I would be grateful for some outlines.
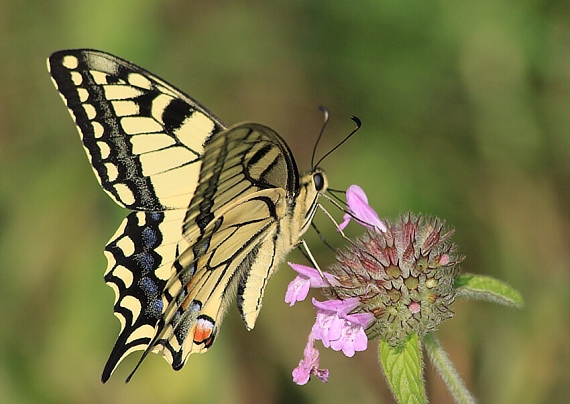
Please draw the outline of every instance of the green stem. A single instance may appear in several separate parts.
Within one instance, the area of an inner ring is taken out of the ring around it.
[[[423,339],[424,346],[429,357],[436,370],[444,382],[454,399],[456,403],[466,403],[464,404],[476,403],[475,399],[468,390],[446,353],[443,349],[434,333],[428,333]]]

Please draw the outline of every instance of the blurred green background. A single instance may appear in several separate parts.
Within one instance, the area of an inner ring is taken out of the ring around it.
[[[465,381],[481,403],[563,403],[569,401],[570,371],[570,3],[566,1],[451,0],[287,1],[74,1],[0,0],[0,311],[0,401],[8,403],[286,403],[393,402],[376,360],[377,341],[350,360],[337,352],[322,350],[321,366],[331,369],[329,384],[314,380],[302,387],[292,384],[290,372],[299,362],[315,313],[308,303],[289,308],[283,301],[286,285],[295,275],[285,264],[270,283],[256,329],[247,333],[233,305],[211,352],[190,357],[184,370],[175,373],[161,357],[151,355],[128,385],[123,382],[139,355],[127,358],[105,386],[99,382],[100,373],[120,327],[112,312],[113,292],[101,279],[106,266],[103,248],[126,214],[103,193],[91,171],[74,126],[47,73],[44,61],[52,51],[76,46],[106,50],[145,67],[201,101],[228,124],[251,119],[272,126],[289,141],[301,170],[309,169],[311,151],[323,119],[316,106],[324,104],[333,114],[319,152],[320,156],[352,130],[351,114],[363,119],[361,132],[323,163],[333,187],[343,189],[354,182],[361,185],[382,217],[411,211],[440,216],[456,228],[455,240],[466,257],[464,271],[490,275],[508,282],[525,296],[527,307],[516,310],[481,302],[456,302],[456,317],[444,324],[437,333]],[[425,371],[431,403],[452,402],[429,363]],[[333,260],[312,231],[306,236],[321,263]],[[318,218],[332,241],[337,242],[322,216]],[[296,250],[288,259],[304,262]]]

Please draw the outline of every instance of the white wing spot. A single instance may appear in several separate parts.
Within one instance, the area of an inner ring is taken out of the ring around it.
[[[139,157],[143,168],[143,175],[147,176],[151,176],[165,171],[174,169],[186,164],[195,157],[191,152],[184,148],[180,147],[174,147],[144,154]],[[184,179],[185,182],[190,180],[184,177],[178,177]],[[157,195],[162,195],[160,191],[156,191]],[[180,185],[178,181],[176,181],[179,188]],[[153,184],[155,183],[155,179],[153,178]],[[174,184],[168,184],[171,186]]]
[[[179,137],[180,141],[199,154],[203,154],[203,146],[206,139],[212,132],[214,129],[214,122],[204,114],[197,111],[184,121],[179,129],[174,132]]]
[[[159,122],[162,118],[163,113],[167,106],[171,103],[174,98],[168,95],[160,94],[152,101],[151,112],[151,116],[155,118]]]
[[[119,265],[113,270],[113,276],[120,278],[123,282],[125,286],[123,287],[127,288],[131,287],[133,280],[133,273],[128,269],[125,266]]]
[[[83,103],[84,102],[88,99],[89,93],[85,88],[78,88],[77,90],[80,101],[81,102]]]
[[[124,116],[130,116],[139,114],[139,108],[138,104],[133,101],[129,100],[119,100],[115,101],[111,101],[114,108],[116,115],[121,117]]]
[[[93,120],[96,117],[97,113],[96,109],[95,108],[92,104],[87,103],[83,103],[83,108],[89,120]]]
[[[100,138],[103,136],[104,132],[104,128],[100,122],[94,121],[92,123],[93,131],[94,133],[93,134],[95,138]]]
[[[106,159],[109,157],[110,153],[110,148],[108,144],[102,141],[98,141],[100,142],[97,142],[100,150],[101,156],[102,159]]]
[[[171,137],[163,133],[159,134],[150,134],[136,135],[132,136],[131,140],[132,146],[132,152],[135,154],[141,154],[165,148],[171,146],[175,144],[175,140]]]
[[[144,117],[125,117],[121,119],[121,124],[123,129],[126,133],[132,135],[144,133],[148,133],[159,132],[163,129],[161,125],[152,118]]]
[[[131,99],[139,96],[145,93],[141,90],[131,86],[125,85],[120,85],[114,84],[112,85],[105,85],[104,87],[105,95],[108,100],[120,100]]]
[[[138,73],[130,73],[128,77],[128,82],[132,85],[138,87],[140,87],[146,89],[152,89],[152,84],[147,78],[142,75]]]
[[[109,182],[115,182],[118,176],[118,170],[116,166],[114,164],[110,163],[105,163],[105,166]]]
[[[137,223],[140,227],[142,227],[146,226],[146,216],[145,212],[140,211],[136,213]]]
[[[125,257],[130,257],[135,251],[135,245],[133,241],[130,237],[126,236],[116,241],[117,246],[120,248],[123,253]]]
[[[114,314],[119,320],[120,322],[121,330],[125,329],[126,323],[126,318],[119,312],[115,311]],[[120,296],[120,292],[116,285],[112,283],[107,283],[115,292],[116,295],[114,304],[116,304]]]
[[[154,327],[147,324],[139,327],[130,334],[124,345],[128,345],[132,341],[134,341],[140,338],[148,338],[153,336],[155,332]],[[133,322],[133,324],[140,314],[140,302],[138,308],[138,312],[135,313],[133,309]],[[132,298],[137,300],[134,297]]]
[[[134,323],[138,318],[140,314],[141,310],[141,305],[140,301],[133,296],[129,295],[127,295],[121,300],[120,305],[125,308],[129,310],[132,314],[133,318],[132,319],[132,323]],[[134,333],[132,335],[131,333],[129,340],[133,337]]]
[[[128,219],[124,219],[123,221],[115,233],[110,240],[109,243],[113,242],[124,234],[126,226],[128,222]],[[105,249],[104,253],[107,258],[108,262],[108,265],[104,275],[106,275],[113,269],[115,264],[116,264],[116,261],[112,253],[106,250]]]
[[[72,55],[66,55],[62,60],[62,65],[68,69],[75,69],[79,66],[79,62],[78,58]]]
[[[119,195],[119,198],[122,203],[126,205],[131,205],[135,203],[135,197],[133,193],[129,187],[125,184],[123,184],[119,183],[114,186],[117,191]]]
[[[96,84],[102,85],[107,84],[107,80],[108,74],[100,71],[92,70],[91,69],[91,74]]]
[[[107,282],[106,281],[107,285],[111,287],[113,291],[115,296],[114,299],[114,305],[117,303],[121,295],[121,291],[120,290],[116,284],[112,282]],[[119,317],[118,318],[121,323],[121,329],[123,328],[125,323],[125,319],[122,315],[121,313],[115,312],[115,316]]]
[[[70,72],[71,80],[75,86],[79,86],[82,84],[83,80],[81,73],[73,71],[75,72]]]

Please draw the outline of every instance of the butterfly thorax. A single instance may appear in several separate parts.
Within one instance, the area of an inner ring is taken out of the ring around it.
[[[299,183],[299,191],[291,207],[291,212],[288,219],[287,227],[290,232],[288,239],[290,240],[290,249],[296,245],[302,236],[308,229],[318,206],[318,199],[320,195],[327,191],[328,185],[328,181],[325,173],[321,168],[317,168],[312,171],[306,173],[301,176]]]

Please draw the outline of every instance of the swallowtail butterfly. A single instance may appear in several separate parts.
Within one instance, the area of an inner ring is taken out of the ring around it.
[[[227,307],[237,292],[237,306],[248,330],[254,327],[268,280],[288,252],[297,245],[310,224],[318,205],[317,199],[327,188],[326,176],[319,168],[300,177],[290,148],[273,129],[256,123],[244,123],[229,127],[199,103],[157,76],[127,61],[101,51],[81,49],[58,51],[49,57],[48,70],[76,124],[92,167],[102,187],[116,203],[131,211],[104,249],[109,263],[104,279],[116,292],[114,311],[121,324],[121,331],[102,373],[102,382],[107,381],[122,359],[135,350],[145,350],[139,364],[150,351],[162,355],[175,370],[181,370],[189,354],[205,352],[214,342]]]

